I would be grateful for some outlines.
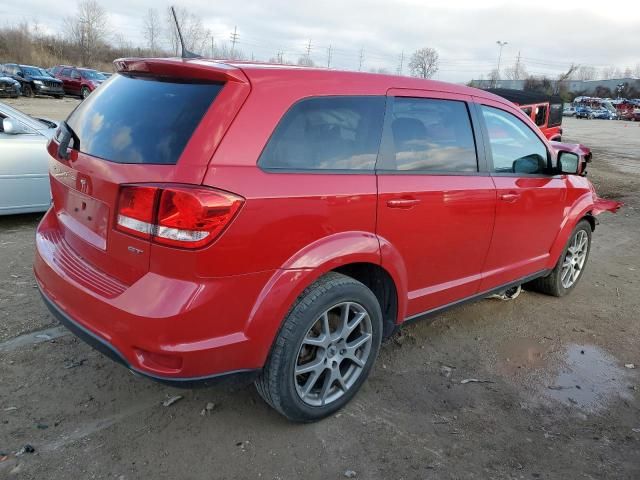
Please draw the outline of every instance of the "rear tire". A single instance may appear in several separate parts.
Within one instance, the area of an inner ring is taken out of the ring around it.
[[[84,99],[85,99],[90,95],[91,91],[86,87],[82,87],[81,92],[81,98]]]
[[[319,420],[337,411],[350,401],[367,378],[378,354],[382,333],[382,315],[379,303],[373,292],[360,282],[341,274],[331,272],[317,280],[302,293],[286,317],[261,374],[255,383],[258,393],[272,407],[290,420],[298,422],[310,422]]]
[[[587,220],[581,220],[577,225],[571,235],[555,267],[549,275],[534,280],[528,283],[526,287],[532,290],[549,295],[559,297],[565,296],[574,288],[582,277],[585,268],[587,264],[590,251],[591,239],[592,234],[591,225]]]

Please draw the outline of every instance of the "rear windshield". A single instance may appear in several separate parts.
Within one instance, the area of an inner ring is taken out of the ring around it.
[[[213,101],[222,88],[223,84],[183,82],[179,80],[118,74],[113,76],[78,106],[66,121],[79,138],[80,150],[84,153],[117,163],[154,164],[175,164],[198,124]]]

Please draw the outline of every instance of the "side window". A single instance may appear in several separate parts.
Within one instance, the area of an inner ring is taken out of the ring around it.
[[[548,166],[548,156],[546,146],[534,132],[523,122],[514,115],[502,110],[482,105],[481,107],[486,125],[493,159],[493,171],[499,173],[514,173],[531,174],[546,173]]]
[[[62,69],[61,74],[62,76],[69,77],[71,73],[71,69],[67,68],[63,68],[65,69]]]
[[[548,126],[557,126],[561,125],[562,121],[563,103],[559,103],[557,104],[551,104],[550,107]]]
[[[537,126],[543,126],[546,124],[547,110],[547,106],[545,105],[539,105],[536,107],[535,116],[535,122]]]
[[[521,109],[524,113],[526,116],[531,117],[532,109],[531,105],[526,107],[521,107]]]
[[[394,146],[394,157],[390,163],[391,168],[401,171],[446,172],[478,172],[476,148],[469,113],[465,102],[459,101],[419,98],[408,98],[396,97],[392,108],[391,129]]]
[[[260,166],[266,169],[327,170],[374,170],[381,138],[385,104],[385,96],[368,96],[352,97],[343,97],[316,97],[303,100],[293,105],[280,121],[262,153],[258,162]]]

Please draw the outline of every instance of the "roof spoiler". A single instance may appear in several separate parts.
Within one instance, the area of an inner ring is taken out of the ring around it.
[[[169,58],[124,58],[113,61],[117,73],[136,73],[161,76],[165,77],[222,82],[232,82],[249,83],[248,79],[240,69],[230,65],[209,60],[195,59]]]

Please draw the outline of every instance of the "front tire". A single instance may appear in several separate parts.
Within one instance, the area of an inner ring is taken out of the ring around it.
[[[86,87],[82,87],[81,92],[81,97],[83,100],[87,98],[90,95],[91,91]]]
[[[23,95],[27,97],[32,98],[35,96],[33,89],[30,84],[25,84],[23,87]]]
[[[531,289],[542,293],[558,297],[566,296],[576,285],[582,276],[587,263],[590,250],[592,232],[590,223],[586,220],[581,220],[576,226],[565,247],[555,267],[549,275],[534,280],[527,285]]]
[[[280,413],[292,421],[301,422],[317,421],[337,411],[350,401],[367,378],[379,351],[382,333],[382,315],[379,303],[373,292],[360,282],[341,274],[332,272],[317,280],[302,293],[286,317],[261,375],[256,382],[257,391],[265,401]]]

